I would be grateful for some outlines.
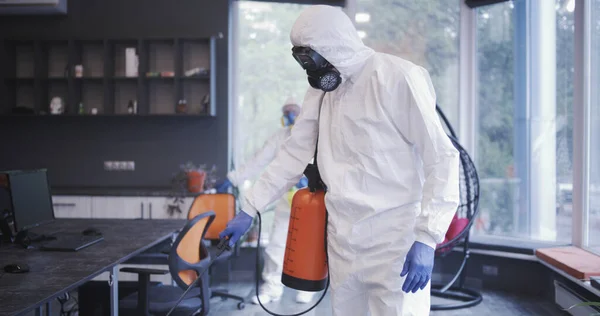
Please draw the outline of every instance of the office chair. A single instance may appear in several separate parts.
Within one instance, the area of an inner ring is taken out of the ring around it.
[[[458,208],[446,234],[444,241],[436,246],[436,255],[443,257],[452,252],[454,248],[462,246],[462,251],[463,259],[459,268],[451,280],[446,284],[431,284],[431,296],[457,301],[455,303],[441,304],[437,304],[431,305],[431,310],[451,310],[471,307],[477,305],[482,302],[482,297],[480,293],[472,289],[465,287],[467,261],[470,255],[469,244],[469,237],[470,229],[479,211],[478,205],[479,199],[479,178],[474,163],[464,148],[459,144],[454,131],[438,105],[436,110],[450,133],[449,137],[459,154],[460,180],[459,178],[460,194],[460,200]],[[458,287],[453,285],[458,281]]]
[[[231,194],[201,194],[196,197],[192,204],[188,213],[188,219],[207,211],[215,211],[216,217],[206,233],[205,239],[209,241],[214,245],[219,242],[219,233],[224,230],[227,224],[235,215],[235,197]],[[211,289],[211,297],[220,297],[223,299],[233,299],[239,301],[237,306],[241,311],[245,306],[245,298],[227,293],[227,290],[219,289]],[[220,265],[227,264],[229,281],[231,272],[231,258],[234,253],[237,253],[237,245],[233,252],[225,252],[213,262]],[[214,258],[216,249],[212,246],[209,250]]]
[[[188,221],[176,239],[170,251],[168,259],[169,271],[154,269],[128,267],[120,269],[120,271],[138,274],[138,291],[127,296],[119,302],[120,309],[124,314],[149,315],[165,315],[176,303],[179,298],[188,287],[197,277],[203,271],[202,278],[175,310],[172,315],[189,315],[195,311],[197,315],[208,316],[210,295],[208,272],[211,258],[210,254],[202,241],[208,229],[215,218],[215,212],[209,211],[198,214]],[[170,273],[177,286],[168,285],[150,286],[150,275],[161,275]]]

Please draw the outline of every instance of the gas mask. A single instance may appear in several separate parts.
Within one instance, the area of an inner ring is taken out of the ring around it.
[[[281,122],[283,127],[287,127],[293,125],[294,125],[295,119],[297,115],[293,112],[287,112],[283,114]]]
[[[319,54],[310,48],[295,46],[292,49],[292,54],[295,60],[306,70],[308,77],[308,82],[313,88],[322,90],[326,92],[330,92],[336,89],[340,84],[342,80],[339,71],[324,58]]]

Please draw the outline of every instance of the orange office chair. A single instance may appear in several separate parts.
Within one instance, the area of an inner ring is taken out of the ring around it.
[[[205,239],[209,241],[215,246],[219,240],[219,233],[224,230],[227,224],[235,215],[236,204],[235,203],[235,197],[231,194],[202,194],[197,196],[193,202],[188,213],[188,219],[205,212],[210,211],[215,212],[216,216],[215,220],[209,228],[205,235]],[[211,297],[220,297],[224,299],[230,298],[239,301],[237,307],[242,310],[245,306],[245,301],[242,297],[230,294],[225,290],[217,290],[211,290]],[[231,271],[231,259],[233,252],[225,252],[214,262],[220,264],[226,263],[228,270],[228,277]],[[211,247],[208,251],[211,251],[211,257],[215,256],[216,249]]]
[[[135,268],[122,268],[120,271],[138,274],[138,291],[123,298],[119,303],[120,311],[124,314],[129,315],[133,314],[140,315],[165,315],[176,303],[179,298],[190,284],[194,282],[198,275],[203,272],[202,278],[195,287],[186,296],[174,311],[174,315],[209,315],[209,302],[211,295],[209,287],[208,269],[211,261],[210,253],[202,241],[205,235],[216,216],[215,212],[207,211],[196,215],[189,220],[179,234],[172,247],[168,258],[169,271],[157,269]],[[170,273],[177,286],[164,285],[150,286],[150,275]]]

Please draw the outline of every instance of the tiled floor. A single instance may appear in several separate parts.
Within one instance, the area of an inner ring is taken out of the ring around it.
[[[533,298],[525,298],[515,295],[505,293],[487,292],[483,292],[483,302],[477,306],[467,309],[451,311],[432,311],[431,316],[469,316],[467,315],[496,316],[506,315],[513,316],[537,315],[542,316],[558,316],[567,314],[559,310],[553,303]],[[229,289],[232,294],[240,295],[248,297],[248,302],[245,309],[241,310],[236,309],[237,303],[232,300],[221,301],[218,297],[211,300],[211,316],[241,315],[248,316],[258,316],[269,315],[259,306],[250,303],[250,298],[254,291],[254,284],[249,280],[231,285],[230,284]],[[293,291],[286,289],[283,298],[277,302],[264,305],[270,310],[275,313],[286,314],[294,314],[303,311],[311,306],[321,296],[316,296],[312,304],[300,305],[295,303],[295,295]],[[328,293],[321,303],[311,311],[305,314],[307,316],[327,316],[331,315],[329,296]]]

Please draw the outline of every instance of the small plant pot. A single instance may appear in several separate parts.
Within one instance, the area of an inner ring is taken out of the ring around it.
[[[188,180],[187,178],[188,191],[192,193],[199,193],[204,191],[204,185],[206,173],[203,171],[188,171],[187,174]]]

